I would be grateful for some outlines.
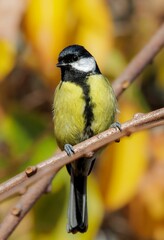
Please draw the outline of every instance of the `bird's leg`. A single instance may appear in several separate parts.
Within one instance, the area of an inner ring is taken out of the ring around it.
[[[118,122],[114,122],[114,123],[110,125],[110,129],[111,128],[119,129],[120,133],[122,131],[121,126],[122,125]],[[120,141],[120,139],[115,140],[116,143],[119,143]]]
[[[115,122],[111,124],[110,127],[111,128],[116,128],[117,129],[118,128],[120,132],[122,131],[121,126],[121,124],[119,122]]]
[[[68,156],[70,156],[74,154],[75,153],[73,149],[73,146],[70,144],[65,144],[64,147],[64,149]]]

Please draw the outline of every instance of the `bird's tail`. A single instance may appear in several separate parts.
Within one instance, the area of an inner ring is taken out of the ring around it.
[[[88,226],[88,222],[87,203],[87,176],[75,176],[72,170],[71,173],[71,184],[70,195],[68,213],[68,220],[67,231],[73,233],[80,232],[82,233],[87,231]]]

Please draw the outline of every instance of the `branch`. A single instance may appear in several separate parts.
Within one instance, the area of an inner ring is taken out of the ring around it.
[[[113,86],[117,98],[121,95],[124,90],[128,88],[131,83],[136,79],[147,65],[151,63],[154,58],[164,46],[164,24],[162,24],[162,25],[159,29],[147,44],[136,56],[130,63],[121,75],[114,81]]]
[[[39,180],[30,187],[27,191],[20,199],[18,202],[11,210],[6,216],[3,221],[0,225],[0,239],[5,240],[3,239],[7,239],[14,230],[19,223],[26,214],[32,207],[35,203],[41,196],[42,194],[46,192],[47,187],[51,182],[54,176],[55,175],[50,174],[46,176],[46,177]]]
[[[128,136],[133,133],[139,131],[157,126],[164,124],[164,108],[145,114],[140,113],[136,114],[133,119],[121,125],[122,129],[121,133],[118,129],[112,128],[93,137],[81,143],[77,144],[74,148],[75,154],[70,157],[68,157],[65,151],[61,152],[57,154],[53,157],[47,160],[42,162],[35,166],[27,168],[26,170],[0,185],[0,201],[1,201],[12,195],[23,191],[24,193],[24,188],[31,184],[45,175],[50,172],[55,173],[62,167],[67,164],[85,155],[90,152],[93,152],[109,143],[110,143],[125,136]]]
[[[121,133],[118,129],[113,128],[99,134],[75,146],[74,145],[75,154],[69,158],[64,151],[47,160],[37,165],[35,169],[39,170],[34,172],[38,175],[37,181],[34,183],[20,199],[16,205],[7,215],[4,219],[0,226],[0,239],[7,239],[14,230],[26,213],[31,209],[34,204],[46,190],[53,178],[57,171],[66,164],[78,159],[88,153],[96,150],[115,140],[122,138],[120,137],[128,136],[135,132],[157,126],[164,125],[164,108],[145,114],[140,113],[135,115],[133,119],[129,121],[122,124],[122,129]],[[13,181],[18,177],[19,180],[22,175],[22,181],[24,178],[24,172],[14,178],[8,181],[8,186],[13,185]],[[41,171],[44,167],[47,170]],[[0,186],[3,187],[3,184]]]

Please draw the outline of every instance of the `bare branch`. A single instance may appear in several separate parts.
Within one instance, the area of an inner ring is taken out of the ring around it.
[[[142,130],[161,125],[164,125],[164,108],[157,110],[150,113],[144,114],[140,113],[135,115],[133,119],[123,124],[122,125],[122,130],[121,132],[117,129],[112,128],[93,137],[79,144],[74,147],[75,153],[72,157],[68,157],[64,151],[51,158],[37,165],[38,170],[40,170],[40,174],[36,174],[37,176],[37,180],[27,191],[20,199],[16,205],[7,215],[3,221],[0,226],[0,239],[7,239],[14,230],[21,220],[32,207],[34,204],[41,196],[45,191],[52,180],[57,171],[66,164],[72,161],[76,160],[80,157],[86,154],[86,153],[94,151],[107,144],[122,137],[131,135],[133,133]],[[15,180],[17,176],[16,177],[8,181],[8,186],[10,186],[9,182],[12,182],[11,186],[15,186],[13,180]],[[17,177],[20,181],[21,174]],[[22,173],[22,179],[24,179],[24,173]],[[47,170],[41,171],[44,167]],[[1,186],[3,190],[3,183]]]
[[[164,23],[160,28],[147,44],[135,57],[130,63],[121,75],[114,81],[113,86],[117,98],[121,95],[124,90],[128,88],[131,83],[136,79],[147,65],[151,63],[154,58],[160,51],[163,48],[164,44]]]
[[[57,154],[53,157],[47,160],[40,163],[34,167],[29,167],[29,171],[31,169],[29,176],[26,170],[0,185],[0,202],[15,193],[20,193],[25,190],[23,189],[43,176],[45,176],[47,172],[51,172],[55,173],[57,171],[66,164],[75,160],[81,157],[89,152],[95,151],[105,145],[122,137],[127,136],[135,132],[164,124],[164,108],[161,109],[145,114],[140,113],[136,114],[133,119],[123,124],[122,125],[122,131],[112,128],[93,137],[75,146],[74,145],[75,154],[70,157],[69,158],[64,151]]]
[[[3,240],[7,239],[14,230],[19,223],[26,214],[32,207],[35,203],[46,190],[48,185],[50,184],[54,176],[55,175],[50,174],[46,176],[46,177],[39,180],[30,187],[27,191],[20,199],[17,203],[6,216],[3,221],[0,225],[0,239],[4,239]]]

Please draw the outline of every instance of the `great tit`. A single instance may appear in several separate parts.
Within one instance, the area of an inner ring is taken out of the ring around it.
[[[55,91],[54,104],[53,103],[54,113],[54,130],[57,143],[60,149],[66,151],[68,155],[73,154],[73,146],[99,133],[108,129],[115,120],[116,110],[116,106],[117,106],[115,94],[107,78],[102,75],[98,66],[94,58],[83,46],[77,45],[72,45],[65,48],[60,52],[57,65],[61,70],[61,80]],[[91,171],[95,160],[95,156],[89,158],[83,157],[72,163],[67,165],[67,169],[70,175],[71,182],[70,191],[70,196],[68,212],[68,218],[67,231],[72,233],[81,232],[86,232],[88,227],[87,198],[87,177]]]

